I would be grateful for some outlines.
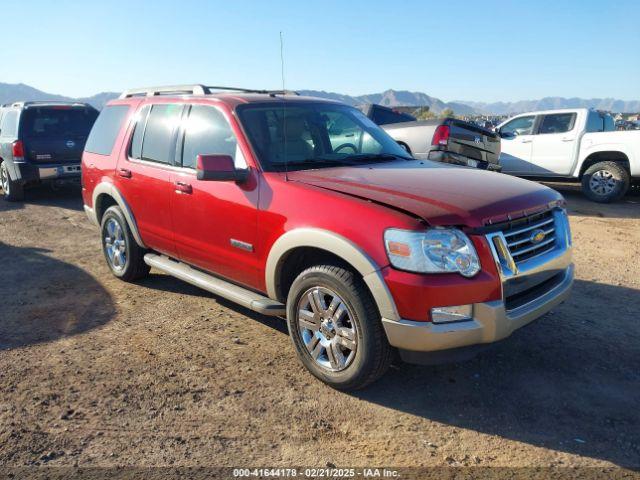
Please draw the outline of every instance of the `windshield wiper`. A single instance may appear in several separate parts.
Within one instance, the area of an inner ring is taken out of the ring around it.
[[[414,160],[414,158],[408,157],[393,154],[383,153],[378,154],[364,154],[350,155],[348,160],[380,161],[395,160],[399,159],[408,160]]]
[[[280,165],[284,167],[309,166],[338,166],[342,165],[355,166],[373,162],[380,162],[399,159],[410,160],[414,160],[413,158],[405,157],[392,154],[358,154],[356,155],[350,155],[341,159],[321,157],[315,157],[302,160],[289,161]]]
[[[315,157],[313,158],[307,158],[309,159],[290,161],[281,163],[282,166],[296,166],[319,165],[334,165],[351,164],[351,162],[347,162],[341,159],[331,159],[319,157]]]

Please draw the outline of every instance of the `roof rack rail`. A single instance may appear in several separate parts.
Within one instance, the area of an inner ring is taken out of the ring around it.
[[[126,90],[120,95],[120,99],[128,98],[136,96],[150,96],[178,94],[189,95],[196,95],[200,96],[214,93],[214,91],[222,91],[248,93],[267,94],[271,96],[280,95],[299,95],[298,92],[286,90],[277,90],[251,89],[235,87],[215,86],[207,86],[200,84],[190,84],[188,85],[179,85],[137,88]]]
[[[54,100],[50,101],[24,101],[14,102],[2,105],[0,106],[7,107],[22,107],[43,105],[80,105],[85,106],[90,104],[85,102],[69,101],[57,101]]]
[[[154,96],[164,94],[181,94],[204,95],[207,93],[203,85],[174,85],[170,86],[146,87],[126,90],[120,95],[120,99],[138,96]]]

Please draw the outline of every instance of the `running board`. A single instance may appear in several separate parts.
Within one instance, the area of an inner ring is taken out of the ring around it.
[[[265,315],[278,316],[286,316],[286,309],[285,305],[262,295],[203,272],[193,268],[188,265],[163,255],[149,253],[144,256],[145,263],[150,266],[186,282],[227,299],[242,306]]]

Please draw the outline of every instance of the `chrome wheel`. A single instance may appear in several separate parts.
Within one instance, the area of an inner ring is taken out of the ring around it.
[[[589,186],[591,190],[595,193],[599,195],[609,195],[616,189],[617,181],[612,173],[607,170],[598,170],[591,175],[589,182]]]
[[[349,309],[339,295],[325,287],[313,287],[305,292],[299,301],[297,311],[297,322],[299,333],[308,353],[316,364],[330,371],[334,372],[343,370],[349,366],[355,358],[357,347],[357,326]]]
[[[104,246],[107,257],[111,267],[117,271],[122,271],[126,265],[127,256],[125,236],[123,228],[115,218],[109,218],[105,224],[104,239]]]
[[[6,166],[4,162],[0,165],[0,185],[6,195],[10,195],[9,176],[8,171]]]

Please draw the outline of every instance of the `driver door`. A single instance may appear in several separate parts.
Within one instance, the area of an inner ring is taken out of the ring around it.
[[[216,106],[195,104],[190,108],[179,139],[178,150],[182,152],[180,166],[172,176],[171,211],[177,249],[180,260],[252,288],[258,288],[260,281],[258,273],[260,265],[256,254],[257,232],[258,183],[255,169],[251,169],[248,180],[240,184],[232,181],[214,181],[198,180],[196,174],[196,160],[198,155],[214,154],[231,156],[237,168],[246,168],[247,164],[243,153],[233,130],[224,114]]]
[[[503,125],[499,130],[501,139],[501,148],[500,163],[502,167],[502,172],[517,175],[526,175],[532,173],[531,161],[532,157],[533,135],[537,117],[532,115],[515,118]]]

